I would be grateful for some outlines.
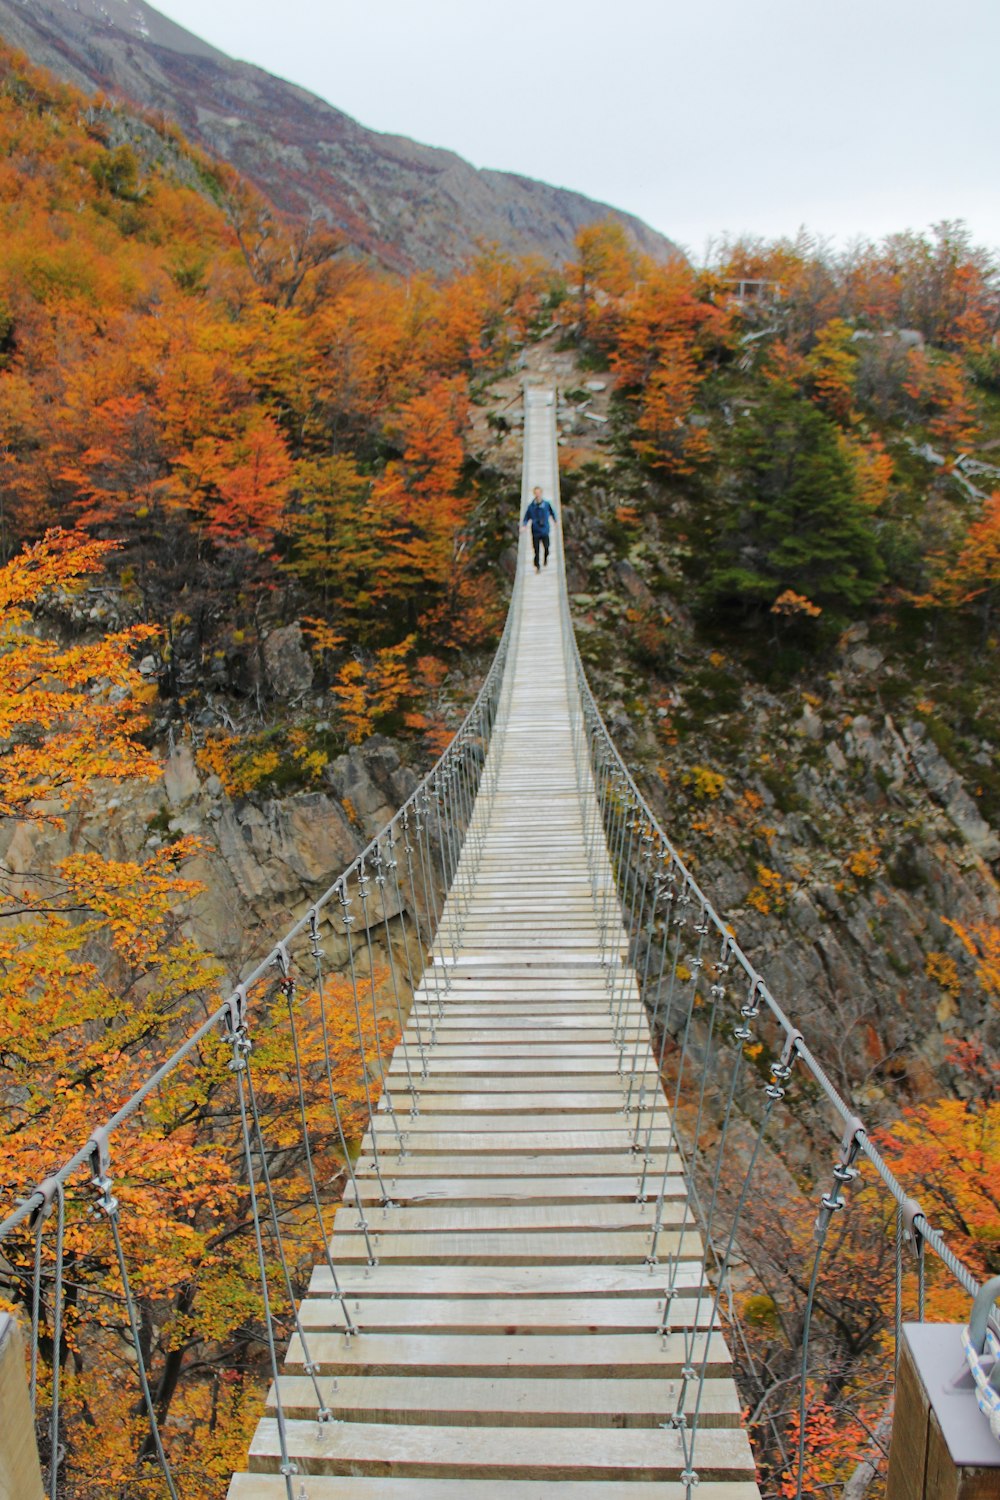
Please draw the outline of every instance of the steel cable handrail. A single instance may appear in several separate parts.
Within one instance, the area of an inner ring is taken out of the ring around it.
[[[977,1295],[981,1284],[933,1227],[920,1204],[904,1189],[872,1141],[866,1126],[840,1093],[808,1045],[800,1029],[790,1019],[726,925],[663,830],[614,743],[595,700],[570,625],[572,658],[585,714],[596,727],[604,748],[639,808],[641,815],[653,828],[691,895],[698,903],[721,938],[730,957],[739,965],[752,988],[783,1032],[792,1054],[798,1056],[844,1124],[844,1141],[856,1143],[857,1150],[872,1164],[876,1173],[905,1214],[911,1230],[930,1247],[971,1298]]]

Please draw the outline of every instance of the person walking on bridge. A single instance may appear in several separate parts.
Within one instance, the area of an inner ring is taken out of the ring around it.
[[[550,522],[557,522],[556,514],[550,502],[542,496],[541,486],[535,486],[532,499],[528,505],[523,518],[522,527],[526,527],[530,522],[534,557],[534,565],[536,572],[540,571],[540,554],[544,552],[544,565],[548,564],[550,548]]]

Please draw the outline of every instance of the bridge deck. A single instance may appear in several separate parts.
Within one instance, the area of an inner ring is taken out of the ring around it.
[[[655,1117],[649,1163],[634,1151],[639,1091],[622,1073],[623,1055],[652,1086],[657,1073],[633,976],[626,974],[625,1002],[616,1039],[570,738],[570,682],[559,623],[560,572],[555,555],[546,571],[524,577],[508,729],[489,753],[499,759],[498,783],[458,952],[448,955],[450,986],[414,1117],[400,1048],[388,1074],[393,1103],[404,1129],[404,1153],[384,1112],[365,1140],[358,1166],[359,1188],[379,1263],[368,1267],[357,1202],[346,1202],[336,1216],[331,1252],[361,1331],[346,1337],[326,1266],[317,1269],[300,1314],[322,1393],[336,1420],[320,1423],[300,1340],[291,1340],[280,1385],[290,1451],[300,1471],[291,1484],[295,1500],[526,1500],[552,1495],[578,1500],[684,1496],[682,1438],[671,1422],[685,1361],[685,1331],[694,1325],[693,1362],[701,1366],[712,1299],[695,1295],[703,1280],[702,1244],[690,1227],[682,1233],[684,1181],[669,1176],[659,1246],[661,1260],[680,1249],[684,1265],[666,1334],[661,1336],[665,1267],[647,1265],[658,1190],[674,1160],[666,1108]],[[700,1500],[757,1500],[758,1492],[724,1337],[716,1330],[710,1337],[695,1462]],[[275,1417],[267,1415],[252,1441],[249,1473],[233,1477],[229,1500],[277,1500],[286,1495]],[[554,423],[537,395],[528,420],[527,479],[553,494]],[[426,1025],[438,1013],[437,986],[429,983],[414,1002]],[[372,1149],[377,1147],[392,1206],[382,1208]]]

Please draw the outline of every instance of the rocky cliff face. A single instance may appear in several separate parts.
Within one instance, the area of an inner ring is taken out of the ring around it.
[[[0,0],[0,36],[62,79],[89,92],[97,90],[174,118],[190,139],[233,164],[279,208],[298,215],[316,211],[341,230],[356,247],[399,269],[448,270],[465,260],[484,240],[516,255],[536,253],[557,264],[569,258],[578,228],[611,215],[623,223],[638,247],[658,259],[676,252],[674,245],[636,218],[572,192],[509,173],[477,170],[453,153],[369,130],[315,96],[250,65],[234,61],[165,18],[141,0]]]
[[[321,790],[298,793],[278,800],[235,800],[226,795],[216,777],[199,775],[190,746],[186,741],[166,755],[161,781],[99,789],[91,803],[75,809],[65,828],[7,821],[0,826],[0,862],[11,881],[47,879],[58,862],[74,850],[97,846],[112,859],[137,859],[180,835],[195,834],[202,842],[202,852],[184,864],[184,877],[203,883],[203,893],[183,912],[186,933],[223,961],[233,982],[326,890],[413,791],[418,779],[389,741],[377,736],[330,763]]]

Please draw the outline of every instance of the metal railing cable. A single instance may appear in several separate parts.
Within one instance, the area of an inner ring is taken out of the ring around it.
[[[810,1339],[827,1233],[862,1162],[868,1162],[906,1232],[896,1236],[894,1329],[897,1345],[902,1315],[904,1247],[911,1247],[917,1267],[917,1314],[924,1317],[925,1254],[932,1253],[963,1291],[974,1298],[980,1284],[887,1165],[865,1125],[835,1086],[801,1031],[777,1000],[660,826],[607,729],[588,682],[574,635],[565,588],[562,603],[566,649],[579,692],[575,738],[581,799],[590,800],[600,813],[587,832],[607,956],[607,984],[612,1015],[620,1015],[622,967],[633,966],[658,1045],[658,1063],[663,1073],[668,1043],[672,1054],[671,1118],[675,1149],[683,1161],[687,1190],[681,1233],[697,1221],[715,1268],[709,1331],[717,1325],[739,1243],[739,1227],[765,1147],[774,1110],[784,1099],[795,1062],[804,1069],[817,1108],[825,1104],[840,1123],[842,1142],[830,1190],[820,1197],[815,1229],[815,1256],[805,1301],[799,1383],[796,1482],[801,1495]],[[772,1033],[766,1049],[773,1059],[750,1139],[734,1108],[749,1049],[762,1045],[751,1026],[764,1021]],[[714,1161],[705,1157],[707,1094],[718,1095],[720,1028],[737,980],[743,992],[731,1035],[733,1054],[729,1086],[722,1089],[721,1122],[713,1119]],[[741,1157],[748,1163],[743,1182],[727,1192],[726,1225],[719,1233],[723,1164],[729,1137],[739,1128]],[[655,1088],[643,1154],[643,1193],[655,1112],[667,1104],[661,1089]],[[650,1257],[656,1262],[669,1163],[660,1186]],[[679,1243],[668,1257],[669,1278],[664,1323],[681,1264]],[[700,1393],[687,1424],[690,1476],[701,1407]],[[719,943],[719,959],[705,964],[704,943],[713,932]],[[690,1127],[685,1148],[677,1135],[687,1101]],[[610,861],[616,900],[610,899],[606,867]],[[689,1358],[686,1371],[698,1392],[701,1386]],[[681,1425],[683,1396],[672,1421]],[[688,1354],[694,1352],[693,1330],[688,1329]],[[680,1007],[675,1003],[681,988],[688,992]],[[701,1375],[709,1358],[706,1339]]]
[[[804,1296],[796,1403],[797,1432],[766,1415],[773,1445],[802,1497],[811,1338],[830,1230],[863,1161],[869,1164],[891,1207],[894,1285],[892,1331],[898,1352],[904,1304],[904,1251],[914,1257],[916,1316],[925,1318],[926,1254],[931,1253],[962,1290],[974,1299],[980,1284],[887,1165],[864,1123],[838,1091],[804,1035],[775,997],[660,825],[607,729],[587,679],[570,614],[564,547],[559,548],[561,622],[569,670],[577,691],[570,693],[576,776],[606,968],[609,1009],[620,1041],[631,970],[650,1022],[659,1073],[651,1088],[637,1075],[641,1048],[621,1060],[628,1108],[638,1081],[634,1147],[640,1159],[639,1202],[646,1198],[656,1121],[661,1110],[668,1115],[670,1143],[657,1194],[650,1248],[651,1266],[659,1262],[672,1160],[679,1160],[686,1189],[680,1225],[671,1225],[661,1332],[665,1334],[673,1301],[682,1286],[687,1231],[700,1229],[712,1267],[713,1291],[699,1284],[685,1331],[685,1366],[670,1424],[681,1431],[688,1497],[697,1481],[696,1458],[711,1340],[727,1300],[732,1314],[734,1261],[746,1259],[740,1232],[766,1156],[775,1152],[775,1111],[782,1109],[797,1062],[808,1080],[807,1105],[816,1116],[828,1106],[841,1140],[830,1189],[820,1194],[813,1231],[814,1249]],[[742,1094],[766,1064],[758,1102],[747,1103]],[[709,1300],[707,1330],[698,1332],[700,1306]],[[707,944],[714,934],[719,956],[706,960]],[[553,464],[552,493],[558,498],[558,464]],[[723,1066],[723,1047],[731,1053],[728,1069]],[[755,1360],[747,1344],[746,1364]]]
[[[287,1497],[294,1500],[295,1461],[289,1456],[278,1349],[290,1339],[312,1391],[318,1421],[333,1419],[311,1328],[305,1327],[296,1307],[296,1279],[321,1251],[342,1336],[355,1337],[363,1326],[364,1286],[349,1269],[378,1263],[378,1233],[368,1226],[370,1201],[392,1208],[386,1162],[406,1152],[400,1113],[419,1114],[420,1094],[474,885],[496,786],[509,702],[520,584],[517,578],[499,645],[479,694],[449,746],[395,815],[231,992],[104,1118],[98,1117],[88,1139],[35,1187],[28,1183],[0,1224],[0,1292],[24,1306],[30,1325],[30,1385],[51,1500],[72,1480],[72,1445],[63,1440],[67,1411],[64,1370],[70,1359],[77,1377],[88,1359],[79,1332],[89,1309],[115,1307],[122,1379],[137,1379],[146,1428],[133,1482],[143,1488],[158,1471],[163,1492],[176,1497],[178,1465],[171,1462],[167,1403],[159,1377],[168,1353],[154,1326],[154,1296],[143,1287],[143,1230],[133,1189],[149,1190],[157,1148],[171,1131],[173,1097],[210,1099],[202,1144],[242,1207],[234,1234],[250,1235],[259,1309],[236,1330],[246,1346],[265,1348]],[[161,1183],[157,1205],[168,1220],[174,1211],[170,1183]],[[68,1253],[73,1257],[73,1316],[67,1324]],[[390,1055],[412,1014],[412,1031],[390,1066]],[[214,1228],[211,1203],[203,1211],[205,1236]],[[161,1304],[177,1291],[173,1284],[158,1290]],[[55,1241],[45,1229],[55,1216]]]

